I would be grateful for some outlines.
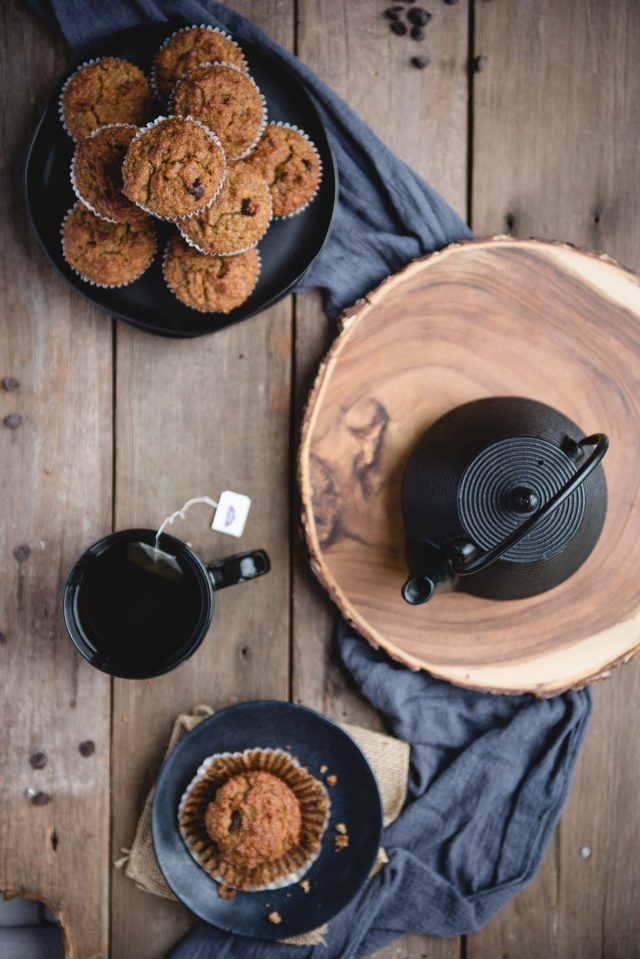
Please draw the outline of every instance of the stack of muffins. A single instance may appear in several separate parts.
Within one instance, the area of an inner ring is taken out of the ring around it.
[[[87,283],[112,288],[132,284],[151,266],[157,247],[153,218],[174,223],[177,229],[164,250],[163,275],[168,288],[185,305],[199,311],[227,313],[244,303],[255,287],[262,266],[257,246],[274,218],[290,217],[304,210],[318,192],[322,166],[316,148],[304,132],[286,123],[268,123],[266,102],[249,73],[242,49],[227,33],[204,25],[178,29],[156,52],[150,81],[136,65],[110,56],[85,63],[65,82],[60,95],[60,115],[65,129],[76,142],[70,176],[78,201],[61,225],[64,260]],[[166,102],[169,113],[152,119],[154,100]]]

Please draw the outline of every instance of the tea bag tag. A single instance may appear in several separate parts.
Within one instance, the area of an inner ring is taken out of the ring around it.
[[[226,490],[221,493],[211,526],[212,530],[221,532],[237,538],[242,536],[251,506],[251,500],[248,496],[230,490]]]

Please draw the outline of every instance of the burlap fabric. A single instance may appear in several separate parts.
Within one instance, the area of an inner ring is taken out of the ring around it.
[[[388,825],[397,818],[405,802],[409,762],[409,745],[405,742],[383,734],[359,727],[344,724],[343,728],[358,744],[365,754],[375,773],[382,798],[384,813],[384,826]],[[176,899],[166,883],[156,860],[151,837],[151,810],[153,788],[146,801],[140,817],[131,849],[123,849],[123,856],[115,864],[117,868],[124,868],[125,874],[135,882],[137,886],[146,892],[170,899]],[[204,705],[198,705],[189,713],[180,714],[175,720],[165,757],[169,755],[180,739],[203,720],[213,714],[213,709]],[[326,927],[322,927],[303,936],[285,940],[292,944],[317,945],[322,943]],[[374,872],[379,871],[387,860],[384,850],[380,848]]]

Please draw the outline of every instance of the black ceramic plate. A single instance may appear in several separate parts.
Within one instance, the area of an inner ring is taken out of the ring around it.
[[[330,920],[348,903],[368,877],[379,847],[382,824],[381,800],[374,774],[359,747],[339,726],[310,709],[279,701],[256,701],[226,708],[204,721],[182,739],[163,766],[155,790],[152,812],[153,842],[160,867],[174,894],[196,915],[224,930],[254,938],[274,940],[305,933]],[[337,784],[330,788],[331,818],[323,839],[320,855],[306,875],[312,887],[307,894],[297,883],[277,890],[238,894],[231,901],[219,898],[216,883],[200,868],[185,847],[178,828],[178,808],[181,796],[204,759],[213,753],[242,750],[253,747],[289,749],[316,776],[322,763],[338,776]],[[348,826],[349,846],[338,853],[334,851],[335,824],[342,822]],[[275,926],[266,917],[272,909],[280,913],[283,922]]]
[[[122,57],[135,63],[148,72],[155,52],[166,37],[183,24],[166,22],[136,27],[116,33],[92,49],[66,71],[38,124],[30,148],[25,169],[25,187],[28,210],[35,232],[53,264],[71,285],[96,305],[110,314],[148,331],[175,337],[189,337],[207,334],[249,317],[271,305],[287,293],[300,281],[322,249],[330,229],[336,200],[337,176],[333,155],[323,124],[307,92],[285,62],[264,48],[242,42],[251,71],[267,100],[270,120],[287,120],[305,130],[317,146],[323,162],[323,179],[318,195],[306,210],[292,218],[273,222],[259,247],[262,258],[262,273],[255,290],[245,304],[228,314],[205,314],[186,308],[167,290],[162,277],[160,253],[147,273],[130,286],[112,290],[95,287],[83,282],[67,265],[62,256],[60,237],[61,221],[76,199],[70,184],[69,169],[73,151],[73,142],[63,129],[58,115],[57,102],[61,86],[76,66],[90,58],[108,55]],[[173,228],[158,221],[158,237],[161,252]]]

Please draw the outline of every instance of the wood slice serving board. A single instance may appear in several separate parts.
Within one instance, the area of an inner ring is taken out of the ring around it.
[[[399,661],[464,686],[485,691],[551,695],[607,674],[612,666],[629,659],[640,642],[640,312],[640,279],[610,260],[563,245],[498,237],[454,246],[408,265],[345,313],[342,330],[321,367],[304,418],[299,463],[304,527],[313,569],[342,612],[364,637]],[[604,464],[610,499],[604,530],[596,549],[576,574],[551,591],[525,600],[495,602],[456,592],[438,594],[424,606],[409,607],[399,593],[406,575],[399,485],[408,455],[423,431],[449,409],[476,398],[507,395],[535,398],[557,408],[589,432],[607,432],[612,442]]]

